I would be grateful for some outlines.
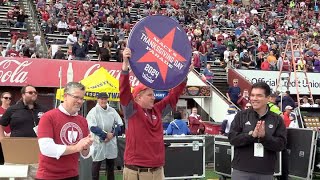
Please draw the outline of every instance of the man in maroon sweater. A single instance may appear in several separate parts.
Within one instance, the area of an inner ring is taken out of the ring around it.
[[[120,78],[120,101],[124,116],[126,128],[126,144],[124,156],[124,161],[125,165],[123,173],[124,180],[164,180],[164,172],[163,168],[165,161],[165,149],[163,137],[162,117],[171,111],[175,109],[176,104],[186,85],[186,80],[169,92],[168,96],[159,102],[154,104],[155,99],[153,90],[140,83],[139,85],[135,87],[132,93],[130,92],[131,88],[129,82],[129,71],[128,73],[129,59],[131,56],[131,50],[127,47],[123,52],[123,59],[122,72]]]

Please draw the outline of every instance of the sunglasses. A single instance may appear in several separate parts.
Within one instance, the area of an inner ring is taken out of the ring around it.
[[[36,95],[39,93],[35,91],[29,91],[24,93],[28,93],[30,95],[34,95],[32,94]]]
[[[239,82],[234,82],[232,83],[237,84]]]
[[[12,97],[2,97],[7,100],[9,100],[7,99],[12,100]]]
[[[246,108],[251,108],[253,106],[246,106]]]

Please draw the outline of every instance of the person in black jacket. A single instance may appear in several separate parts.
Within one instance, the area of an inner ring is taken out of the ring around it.
[[[62,51],[60,46],[59,46],[57,51],[56,52],[53,57],[53,59],[66,59],[66,56],[64,52]]]
[[[232,173],[232,179],[237,180],[245,180],[249,179],[254,180],[272,180],[275,169],[276,158],[276,153],[283,150],[286,145],[286,128],[282,119],[280,116],[270,111],[267,105],[270,92],[270,87],[264,82],[260,82],[253,84],[251,92],[250,99],[252,105],[252,109],[247,109],[237,113],[234,120],[231,125],[231,128],[228,137],[230,141],[230,144],[234,146],[234,157],[232,163],[233,172]]]
[[[16,28],[24,28],[26,24],[25,22],[25,18],[28,18],[28,15],[25,15],[22,9],[20,9],[20,11],[18,15],[17,14],[17,19]]]
[[[75,43],[72,48],[72,53],[75,57],[76,60],[87,60],[88,48],[87,44],[85,43],[82,35],[80,35],[78,40],[79,41]]]
[[[285,111],[285,107],[288,106],[294,107],[293,108],[293,110],[296,106],[295,101],[293,99],[290,95],[290,91],[286,91],[282,98],[281,111],[283,112]],[[281,103],[281,97],[280,97],[276,100],[278,104],[280,101]]]
[[[99,56],[99,61],[110,61],[111,55],[111,51],[109,47],[109,43],[107,42],[103,42],[103,47],[99,47],[97,53]]]

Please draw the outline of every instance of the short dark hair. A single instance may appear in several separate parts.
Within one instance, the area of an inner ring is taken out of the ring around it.
[[[4,92],[2,93],[1,94],[1,98],[3,98],[5,94],[9,94],[11,96],[13,95],[9,92]]]
[[[25,85],[27,86],[23,86],[21,90],[21,94],[24,94],[26,92],[26,88],[29,87],[31,87],[36,88],[32,85]]]
[[[182,119],[182,117],[181,112],[177,111],[173,113],[174,120],[175,119]]]
[[[277,96],[277,94],[273,93],[271,94],[270,95],[271,98],[276,98]]]
[[[269,96],[271,94],[271,90],[269,85],[267,83],[263,82],[256,82],[258,83],[254,83],[252,86],[252,89],[263,89],[265,92],[265,96]]]

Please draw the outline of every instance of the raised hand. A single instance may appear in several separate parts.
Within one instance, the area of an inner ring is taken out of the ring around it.
[[[252,134],[252,135],[254,138],[258,137],[260,125],[261,121],[258,121]]]
[[[261,123],[260,122],[260,127],[258,133],[258,138],[262,138],[265,137],[265,121],[260,121]]]
[[[125,48],[123,52],[123,60],[125,63],[129,63],[128,62],[131,57],[131,50],[129,48]]]

